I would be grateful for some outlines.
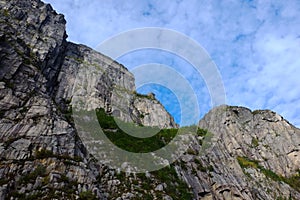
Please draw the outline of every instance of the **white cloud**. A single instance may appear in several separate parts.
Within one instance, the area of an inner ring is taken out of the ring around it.
[[[51,2],[58,11],[65,14],[68,22],[67,27],[70,40],[94,47],[107,38],[124,31],[134,28],[154,26],[174,29],[187,35],[199,42],[209,53],[219,68],[224,81],[227,94],[227,104],[248,106],[252,109],[273,109],[284,116],[291,122],[300,126],[300,101],[299,78],[300,68],[300,2],[296,0],[282,1],[260,0],[252,0],[244,1],[232,0],[228,1],[208,0],[201,1],[195,0],[186,1],[180,0],[175,1],[171,0],[161,1],[157,0],[139,1],[141,0],[124,1],[104,0],[100,1],[96,0],[85,1],[73,0],[62,1],[58,0],[45,0]],[[201,80],[188,65],[179,59],[173,58],[169,55],[149,54],[145,53],[136,60],[128,54],[128,59],[123,59],[125,65],[144,64],[150,61],[170,65],[185,75],[197,92],[200,103],[205,104],[203,111],[209,109],[209,99],[207,91]],[[146,56],[154,56],[150,58]]]

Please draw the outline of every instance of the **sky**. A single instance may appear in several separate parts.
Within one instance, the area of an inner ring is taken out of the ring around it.
[[[64,14],[67,21],[68,40],[76,43],[80,43],[95,48],[103,41],[122,32],[137,28],[150,27],[158,27],[171,29],[186,35],[199,43],[206,51],[216,65],[222,78],[226,94],[226,104],[248,107],[253,110],[258,109],[269,109],[278,113],[299,128],[300,125],[300,0],[228,0],[224,1],[214,0],[130,0],[126,1],[108,0],[89,0],[85,1],[77,0],[44,0],[52,5],[57,12]],[[139,65],[147,63],[159,63],[170,66],[181,73],[189,81],[197,96],[200,108],[199,119],[212,108],[211,98],[204,79],[193,71],[193,66],[185,60],[168,52],[151,49],[140,50],[121,57],[117,61],[123,64],[130,70]],[[166,88],[155,84],[142,86],[138,91],[146,93],[152,91],[174,117],[180,123],[180,115],[178,111],[180,107],[175,95]]]

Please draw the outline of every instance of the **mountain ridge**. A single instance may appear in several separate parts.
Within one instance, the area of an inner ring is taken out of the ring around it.
[[[252,111],[247,108],[223,105],[213,109],[201,119],[194,134],[179,134],[180,139],[192,138],[184,155],[169,166],[157,171],[137,174],[115,169],[105,165],[105,160],[99,160],[91,154],[85,143],[79,135],[74,123],[72,110],[79,108],[86,110],[105,109],[101,119],[110,119],[114,116],[120,118],[125,123],[160,127],[162,136],[158,138],[159,145],[166,144],[167,136],[172,139],[173,133],[165,130],[177,130],[178,126],[172,117],[157,100],[150,95],[139,95],[135,92],[134,77],[125,67],[105,56],[83,45],[79,45],[66,41],[65,21],[63,16],[56,13],[49,4],[45,4],[38,0],[19,1],[15,0],[0,0],[0,40],[0,186],[0,199],[163,199],[167,200],[176,199],[300,199],[300,173],[300,130],[272,111],[264,110]],[[113,124],[108,124],[106,132],[114,136],[122,131]],[[124,163],[124,168],[128,167],[131,163]]]

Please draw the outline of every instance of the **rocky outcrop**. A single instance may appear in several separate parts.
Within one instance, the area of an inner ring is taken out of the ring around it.
[[[102,182],[105,186],[114,176],[109,174],[115,172],[109,172],[105,176],[110,178],[100,180],[103,169],[87,151],[79,138],[71,117],[71,105],[79,102],[72,102],[73,96],[82,97],[84,103],[80,108],[87,109],[104,108],[107,112],[125,121],[162,127],[176,127],[174,120],[154,98],[150,100],[135,93],[134,77],[126,68],[107,57],[83,45],[77,45],[66,41],[65,22],[63,15],[57,14],[50,5],[45,4],[38,0],[20,1],[16,0],[10,1],[0,0],[0,16],[0,110],[0,155],[1,159],[0,172],[0,199],[13,198],[38,198],[42,197],[72,199],[85,195],[93,195],[105,200],[107,193],[102,188]],[[153,109],[148,110],[152,118],[146,122],[139,120],[139,116],[146,109],[142,106]],[[138,97],[140,102],[147,102],[137,108],[134,102]],[[155,106],[151,107],[153,101]]]
[[[191,186],[196,199],[300,199],[299,186],[299,162],[300,130],[296,128],[277,114],[268,110],[262,110],[252,111],[246,108],[229,106],[220,106],[209,112],[199,123],[200,127],[208,130],[207,134],[211,138],[206,142],[207,148],[198,154],[192,153],[204,146],[201,142],[196,142],[191,147],[194,151],[183,156],[184,166],[179,173],[182,174],[182,178]]]
[[[61,66],[65,49],[67,45],[66,38],[64,17],[56,13],[50,6],[39,1],[0,1],[0,9],[1,13],[0,22],[0,55],[1,59],[0,64],[0,111],[1,115],[0,120],[0,152],[1,160],[0,173],[1,185],[0,193],[1,199],[17,198],[21,199],[27,196],[32,198],[42,196],[68,198],[73,195],[78,195],[86,190],[93,191],[100,197],[102,196],[100,186],[95,180],[99,173],[96,164],[90,161],[90,157],[76,135],[76,131],[66,116],[66,112],[57,103],[52,95],[57,86],[57,79]],[[67,187],[71,192],[65,193]]]
[[[137,95],[134,97],[132,106],[133,108],[133,115],[136,116],[136,121],[146,126],[154,126],[152,125],[162,128],[168,128],[172,127],[174,128],[178,128],[178,126],[174,121],[173,116],[172,118],[169,114],[165,114],[165,109],[159,101],[157,101],[153,95],[149,94],[150,95]]]
[[[124,66],[97,52],[85,46],[71,43],[68,42],[64,53],[65,55],[58,77],[58,81],[59,85],[57,86],[55,99],[57,103],[63,106],[68,102],[72,104],[72,106],[85,110],[93,110],[97,108],[104,108],[107,113],[109,113],[125,122],[132,122],[147,126],[156,126],[160,128],[170,128],[179,126],[175,123],[173,118],[155,98],[151,98],[146,95],[141,95],[135,92],[135,88],[134,77]]]

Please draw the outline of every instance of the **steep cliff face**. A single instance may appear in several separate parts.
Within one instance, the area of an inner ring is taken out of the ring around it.
[[[148,126],[156,126],[162,128],[170,128],[179,126],[175,123],[173,118],[155,98],[151,98],[145,95],[138,95],[135,91],[134,77],[124,66],[97,52],[85,46],[68,43],[64,52],[64,57],[58,77],[58,85],[56,89],[55,100],[62,106],[66,105],[66,101],[70,103],[74,106],[87,110],[93,110],[97,108],[104,108],[106,112],[126,122],[132,122]],[[72,102],[73,97],[76,97],[74,101]],[[146,116],[143,120],[141,116]]]
[[[78,194],[84,190],[94,190],[101,197],[99,184],[95,183],[96,177],[99,173],[94,164],[89,162],[89,157],[77,136],[76,131],[70,123],[66,116],[66,112],[56,103],[53,94],[58,84],[57,80],[66,47],[65,21],[62,15],[58,15],[50,6],[38,1],[0,1],[0,9],[1,13],[0,22],[0,58],[0,81],[1,87],[0,96],[0,139],[1,143],[0,152],[1,157],[0,176],[1,180],[0,199],[19,198],[25,198],[25,194],[29,194],[32,198],[41,194],[45,196],[67,198],[70,193]],[[64,191],[68,188],[72,191],[68,194]]]
[[[71,101],[74,94],[84,97],[84,108],[91,109],[102,106],[106,111],[126,121],[142,123],[144,121],[135,121],[140,113],[134,105],[135,96],[134,77],[121,65],[87,47],[66,42],[65,23],[64,17],[58,14],[48,5],[36,0],[21,1],[15,0],[6,1],[0,0],[0,6],[0,59],[0,154],[1,158],[0,173],[0,199],[19,198],[56,198],[73,199],[93,192],[98,198],[106,198],[107,194],[103,194],[101,180],[99,180],[103,167],[99,166],[88,153],[79,138],[70,117]],[[150,111],[158,119],[149,125],[171,127],[176,125],[167,111],[154,107]],[[90,81],[90,72],[104,73]],[[145,98],[146,106],[151,107],[152,102]],[[95,88],[90,87],[85,85],[90,82],[95,84]],[[114,178],[108,172],[106,181]],[[89,99],[90,90],[96,94]]]
[[[50,6],[38,0],[21,1],[17,0],[0,0],[0,165],[0,199],[167,199],[300,199],[300,175],[300,130],[292,126],[280,116],[271,111],[252,111],[241,107],[221,106],[212,110],[201,120],[196,134],[191,135],[185,132],[189,128],[182,128],[181,138],[191,138],[186,153],[169,167],[157,171],[144,174],[131,174],[112,169],[104,165],[105,160],[97,160],[86,148],[75,127],[71,111],[73,107],[85,110],[93,110],[97,108],[103,108],[105,112],[99,117],[107,123],[106,134],[119,145],[133,149],[137,147],[133,142],[133,138],[123,134],[111,121],[114,116],[131,125],[134,123],[147,126],[156,126],[162,128],[176,128],[177,125],[161,104],[151,95],[140,95],[135,92],[134,77],[126,68],[107,57],[85,46],[66,42],[65,23],[63,16],[56,13]],[[155,148],[165,145],[173,138],[178,129],[163,129],[157,137],[144,142],[135,138],[147,150],[149,146]]]
[[[248,108],[227,106],[220,106],[209,112],[199,123],[200,127],[209,131],[206,134],[211,138],[207,149],[200,154],[194,155],[188,154],[183,157],[186,163],[187,170],[182,169],[181,174],[191,187],[197,199],[286,199],[300,199],[299,186],[300,181],[299,170],[299,164],[300,130],[291,125],[279,115],[269,110],[260,110],[252,112]],[[200,144],[196,142],[192,149],[201,149]]]

